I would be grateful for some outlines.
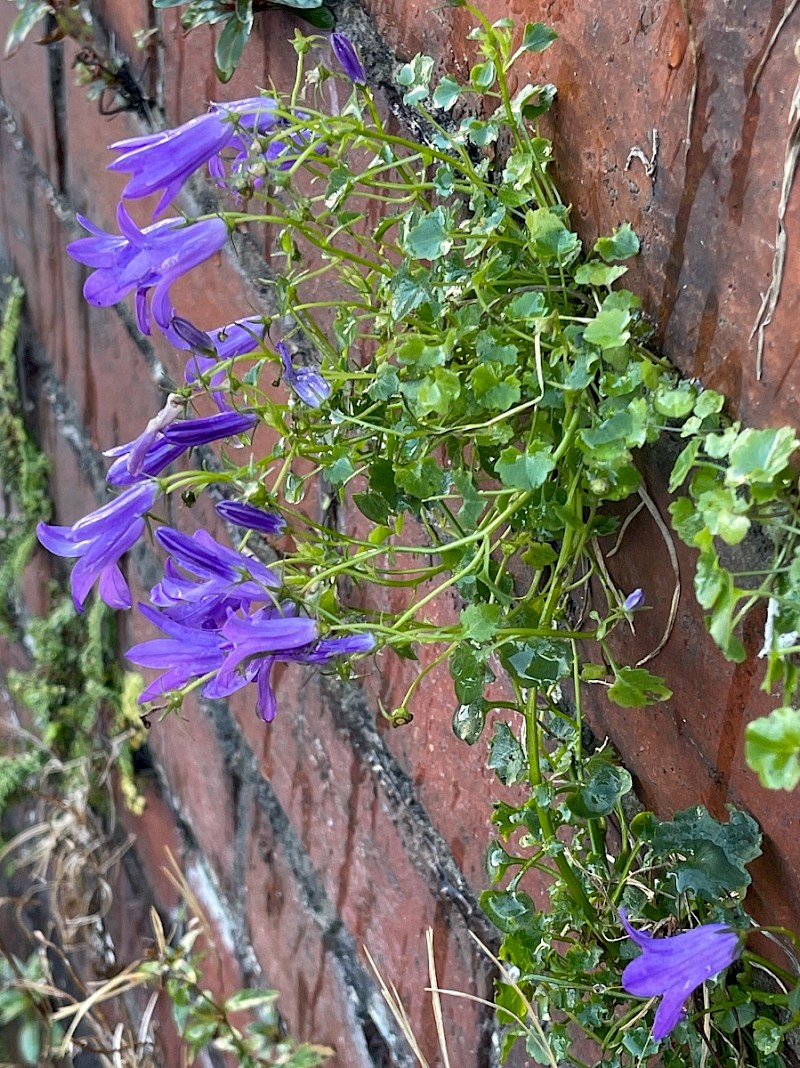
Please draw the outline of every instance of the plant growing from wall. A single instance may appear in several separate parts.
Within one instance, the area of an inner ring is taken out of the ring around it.
[[[695,586],[715,640],[729,659],[743,658],[738,625],[755,603],[769,603],[767,688],[781,688],[781,714],[751,728],[748,754],[767,785],[796,782],[798,583],[794,431],[743,429],[724,418],[722,396],[686,381],[647,345],[651,333],[634,293],[616,287],[639,243],[626,223],[584,252],[550,174],[552,150],[537,123],[556,93],[549,83],[509,88],[509,71],[522,56],[549,48],[556,35],[540,22],[522,28],[472,12],[479,58],[463,85],[420,54],[397,71],[405,105],[417,113],[420,139],[406,138],[381,122],[360,58],[344,34],[331,35],[331,63],[306,71],[313,40],[296,37],[299,70],[293,90],[216,105],[186,126],[115,144],[114,169],[131,174],[123,199],[161,193],[154,223],[139,230],[120,203],[117,235],[81,219],[89,235],[69,245],[69,254],[92,269],[83,292],[94,305],[110,306],[134,291],[141,332],[158,328],[186,357],[186,379],[136,439],[113,450],[108,482],[122,491],[112,502],[67,528],[39,524],[40,541],[58,555],[79,558],[71,576],[74,601],[81,610],[94,584],[110,606],[129,609],[133,598],[118,561],[157,519],[161,495],[180,492],[188,502],[215,485],[219,517],[241,533],[233,550],[209,532],[157,527],[153,540],[168,555],[163,577],[140,610],[164,635],[127,650],[134,663],[161,671],[141,696],[155,710],[175,709],[189,691],[217,699],[255,682],[260,715],[269,722],[278,711],[269,673],[277,660],[348,670],[352,656],[374,653],[377,674],[389,657],[426,658],[401,705],[385,714],[397,726],[407,722],[436,665],[448,664],[458,701],[452,727],[474,745],[490,723],[489,762],[504,785],[528,787],[523,804],[498,803],[483,906],[504,935],[497,1002],[509,1046],[521,1037],[537,1062],[582,1064],[571,1044],[576,1027],[595,1040],[604,1064],[625,1066],[658,1056],[661,1064],[782,1065],[785,1036],[800,1019],[795,937],[782,931],[788,966],[770,964],[744,943],[750,924],[742,904],[761,837],[751,817],[734,810],[723,824],[696,806],[664,822],[625,807],[632,781],[609,747],[585,744],[581,696],[591,684],[622,708],[643,708],[670,698],[669,682],[645,667],[661,646],[635,664],[621,663],[612,634],[646,606],[645,593],[618,589],[600,539],[623,536],[617,502],[637,498],[657,517],[635,462],[638,452],[665,436],[686,441],[672,474],[672,490],[688,485],[670,509],[678,535],[700,550]],[[224,247],[234,229],[271,225],[285,268],[273,283],[276,311],[204,331],[171,302],[171,284]],[[219,185],[256,204],[194,219],[162,216],[189,176],[205,163]],[[249,435],[261,425],[260,448],[246,455],[223,448],[221,468],[166,470],[196,445]],[[722,564],[721,547],[741,545],[756,530],[767,549],[762,572],[739,575]],[[552,878],[549,909],[539,911],[523,886],[532,870]],[[310,488],[322,484],[331,504],[315,519],[299,507]],[[326,82],[333,76],[352,90],[337,115],[326,104]],[[256,551],[263,536],[276,540],[278,563],[264,564]],[[218,413],[184,420],[185,405],[202,400]],[[647,930],[677,920],[679,937],[652,939]],[[387,588],[403,604],[391,612],[380,597]],[[345,502],[352,516],[343,529],[335,509]],[[440,608],[460,603],[457,621]]]

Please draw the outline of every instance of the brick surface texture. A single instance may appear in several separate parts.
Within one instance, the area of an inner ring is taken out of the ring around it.
[[[222,705],[188,701],[184,713],[154,726],[149,747],[153,763],[145,814],[125,819],[137,842],[119,892],[118,945],[133,954],[146,931],[147,900],[169,916],[177,895],[162,871],[168,846],[198,893],[221,906],[216,963],[207,980],[217,990],[254,982],[281,990],[280,1010],[294,1035],[335,1047],[334,1068],[411,1065],[412,1057],[386,1011],[362,947],[397,987],[431,1064],[438,1064],[423,932],[433,926],[441,985],[490,999],[492,974],[469,932],[495,945],[495,935],[477,907],[493,799],[501,796],[482,745],[469,749],[449,728],[455,702],[446,665],[430,674],[409,726],[387,728],[375,709],[398,705],[411,678],[404,663],[381,658],[359,689],[286,666],[277,676],[280,715],[265,729],[246,690]],[[561,185],[587,242],[627,219],[641,236],[643,249],[628,283],[641,294],[664,349],[684,372],[727,394],[731,411],[756,426],[796,421],[800,373],[796,335],[800,242],[790,243],[784,291],[766,339],[763,379],[757,382],[750,331],[770,277],[790,102],[799,71],[791,48],[800,33],[800,9],[790,19],[763,63],[783,6],[756,0],[740,12],[721,0],[692,2],[690,26],[681,0],[619,0],[613,10],[566,0],[491,0],[487,14],[551,22],[561,40],[530,67],[531,78],[556,82],[560,93],[551,121]],[[164,387],[182,377],[181,357],[160,339],[139,337],[130,306],[90,310],[80,295],[86,271],[63,254],[65,244],[81,233],[75,211],[110,229],[124,177],[107,173],[107,143],[147,131],[134,113],[106,117],[75,82],[76,47],[70,41],[45,48],[28,43],[0,69],[0,254],[26,286],[28,323],[38,346],[30,387],[40,441],[53,462],[52,491],[57,521],[69,524],[103,500],[101,450],[134,437],[163,402]],[[645,804],[663,816],[698,801],[722,818],[729,802],[750,810],[765,832],[765,855],[754,868],[753,912],[768,923],[800,924],[800,842],[797,800],[768,797],[743,763],[743,726],[771,706],[760,692],[762,619],[746,623],[747,663],[731,666],[714,650],[690,593],[684,594],[675,630],[655,666],[675,690],[672,701],[643,713],[610,709],[599,695],[589,711],[596,731],[619,748]],[[280,12],[261,15],[234,80],[222,87],[213,71],[214,29],[183,33],[177,8],[154,14],[145,0],[95,0],[95,30],[106,48],[112,36],[169,125],[186,121],[213,100],[251,96],[257,86],[292,84],[294,19]],[[439,69],[465,77],[471,59],[466,12],[412,0],[342,0],[339,22],[358,41],[389,111],[397,98],[390,83],[397,64],[421,50],[434,55]],[[271,270],[267,263],[225,252],[191,274],[173,291],[177,307],[208,329],[267,304],[254,278]],[[624,551],[611,562],[620,588],[645,587],[651,606],[625,651],[643,653],[660,641],[674,582],[666,547],[646,510],[631,524]],[[497,1059],[492,1013],[476,1002],[452,998],[445,1007],[454,1066],[489,1068]],[[655,452],[648,461],[646,482],[663,515],[669,460]],[[146,546],[135,553],[128,569],[139,595],[152,583],[157,559]],[[49,564],[38,556],[24,583],[30,608],[41,610]],[[172,500],[169,519],[185,529],[213,519],[202,502],[194,512]],[[637,144],[649,155],[658,130],[657,171],[650,177],[629,152]],[[119,624],[125,642],[152,635],[133,613]],[[785,223],[791,235],[800,228],[800,196],[794,194]],[[0,34],[5,35],[17,8],[0,4]],[[135,46],[138,29],[156,29],[144,53]],[[143,223],[151,204],[133,204],[130,212]],[[19,656],[7,644],[0,651],[6,667]],[[527,888],[545,904],[545,886]]]

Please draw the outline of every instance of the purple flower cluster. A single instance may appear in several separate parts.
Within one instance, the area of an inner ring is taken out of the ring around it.
[[[113,608],[130,608],[132,603],[130,591],[119,567],[119,560],[139,540],[146,528],[145,515],[152,509],[159,490],[155,477],[190,448],[251,430],[258,420],[254,414],[229,411],[210,417],[176,422],[183,409],[180,398],[171,393],[164,407],[137,438],[105,453],[114,459],[106,479],[113,487],[130,487],[118,497],[82,518],[70,527],[40,523],[36,530],[40,543],[54,555],[79,559],[72,572],[71,585],[75,606],[81,612],[93,584],[99,580],[99,592],[102,599]]]
[[[162,195],[154,213],[155,218],[174,200],[186,182],[199,168],[208,163],[212,174],[218,178],[225,176],[220,154],[231,147],[238,152],[238,159],[246,158],[255,140],[274,131],[279,124],[275,114],[277,104],[274,97],[260,96],[227,103],[210,103],[209,112],[172,129],[142,137],[129,139],[113,143],[109,148],[122,153],[107,169],[133,174],[122,193],[124,198],[139,198],[161,191]]]
[[[137,645],[126,654],[134,663],[162,670],[162,674],[142,693],[141,701],[151,701],[198,680],[205,680],[201,693],[208,698],[226,697],[252,682],[257,683],[259,712],[266,723],[276,716],[276,701],[270,678],[273,663],[291,661],[325,666],[337,658],[371,651],[375,641],[369,634],[320,639],[315,621],[298,615],[295,604],[279,601],[280,581],[273,570],[254,559],[219,544],[207,533],[199,530],[192,538],[166,526],[158,531],[155,538],[169,553],[163,580],[151,590],[151,606],[139,605],[141,612],[167,636]],[[236,520],[259,529],[280,529],[280,518],[240,504]],[[218,511],[231,515],[231,509],[219,504]]]
[[[253,431],[259,419],[255,412],[236,410],[230,402],[230,362],[242,356],[266,351],[266,320],[250,316],[207,332],[174,311],[170,289],[179,278],[220,251],[230,237],[223,217],[188,222],[181,218],[162,219],[139,229],[121,202],[117,209],[118,234],[105,231],[81,215],[77,220],[89,233],[66,247],[72,258],[93,270],[84,284],[84,295],[92,306],[109,307],[135,292],[137,322],[143,334],[150,334],[153,322],[176,348],[191,352],[184,371],[186,384],[196,392],[209,391],[219,413],[205,418],[184,419],[186,398],[174,393],[135,439],[106,451],[112,461],[106,480],[122,493],[69,527],[40,523],[37,532],[41,544],[55,555],[77,559],[71,578],[73,601],[80,612],[96,582],[102,599],[114,608],[131,608],[132,596],[119,562],[143,535],[161,488],[157,477],[192,447]],[[371,634],[321,638],[316,624],[281,595],[281,580],[272,569],[236,550],[221,545],[202,529],[191,537],[169,527],[158,528],[154,539],[168,554],[163,578],[151,591],[151,605],[139,605],[143,613],[165,636],[136,646],[128,652],[133,662],[162,671],[141,697],[143,702],[202,680],[205,696],[224,697],[252,681],[258,685],[260,715],[268,722],[275,716],[275,699],[270,680],[271,667],[277,660],[326,665],[339,657],[368,652],[375,645]],[[119,153],[108,169],[130,174],[122,199],[134,199],[160,193],[153,219],[162,214],[193,174],[203,165],[221,185],[229,172],[233,187],[262,164],[286,167],[310,144],[307,131],[288,131],[273,96],[259,96],[224,104],[212,102],[207,113],[176,128],[115,143],[110,147]],[[315,368],[294,365],[286,344],[276,345],[284,382],[307,407],[318,408],[330,396],[331,386]],[[270,536],[283,532],[283,517],[234,499],[217,504],[218,514],[229,524]],[[365,75],[351,44],[341,35],[333,35],[332,47],[349,78],[363,85]]]

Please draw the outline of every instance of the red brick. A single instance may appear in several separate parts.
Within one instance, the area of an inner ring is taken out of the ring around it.
[[[54,184],[58,182],[59,150],[56,133],[56,122],[50,84],[50,48],[34,44],[44,33],[44,21],[41,21],[15,54],[0,64],[0,93],[19,124],[19,132],[32,147],[40,166]],[[16,6],[7,3],[0,6],[0,40],[4,46],[11,24],[19,13]]]

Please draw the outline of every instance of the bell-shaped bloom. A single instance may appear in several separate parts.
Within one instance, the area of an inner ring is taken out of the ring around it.
[[[330,39],[331,47],[345,74],[356,84],[366,85],[366,72],[351,41],[343,32],[332,32]]]
[[[187,224],[181,219],[163,220],[141,230],[135,224],[121,203],[116,211],[120,235],[110,234],[79,215],[78,220],[92,236],[74,241],[67,246],[67,252],[73,259],[95,269],[84,285],[84,296],[91,305],[103,307],[116,304],[135,290],[137,320],[142,333],[151,334],[151,322],[146,295],[153,288],[152,317],[168,338],[173,339],[170,324],[175,313],[170,300],[169,289],[177,279],[219,251],[228,239],[228,227],[222,219],[214,218]]]
[[[140,703],[145,703],[170,692],[179,690],[193,680],[209,673],[218,671],[224,659],[223,647],[224,638],[217,630],[197,628],[171,619],[166,613],[160,612],[146,605],[139,604],[140,612],[166,634],[166,638],[156,639],[135,645],[126,652],[127,658],[141,666],[162,669],[163,673],[146,688],[139,697]]]
[[[122,153],[107,169],[132,173],[122,195],[126,199],[144,197],[161,190],[162,194],[154,214],[156,218],[177,195],[190,176],[198,169],[231,145],[241,146],[242,134],[263,134],[274,128],[276,102],[273,97],[261,96],[225,103],[211,103],[208,113],[194,118],[180,126],[150,135],[116,142],[109,147]]]
[[[286,523],[282,516],[264,511],[251,505],[235,501],[220,501],[215,506],[217,513],[229,523],[269,535],[279,534],[285,529]]]
[[[272,666],[278,662],[292,662],[321,666],[326,665],[339,658],[371,652],[376,643],[372,635],[364,634],[318,639],[314,621],[295,618],[296,609],[288,604],[280,609],[266,608],[244,618],[231,613],[221,631],[229,641],[225,647],[229,652],[216,678],[208,683],[203,693],[210,697],[226,696],[252,680],[258,685],[258,711],[265,722],[271,722],[277,713],[277,701],[271,682]],[[276,631],[281,637],[281,644],[276,639]]]
[[[165,571],[165,577],[152,591],[150,600],[162,607],[181,602],[206,603],[210,611],[222,599],[235,599],[237,607],[274,600],[274,590],[280,586],[280,580],[270,568],[256,559],[222,545],[204,530],[199,530],[191,537],[172,528],[162,527],[156,533],[156,541],[170,553],[172,563],[193,577],[191,582],[184,580],[177,584]]]
[[[641,955],[627,965],[622,976],[622,985],[628,993],[638,997],[662,997],[654,1021],[653,1038],[657,1041],[667,1036],[684,1015],[684,1004],[695,989],[721,972],[737,959],[741,951],[741,936],[728,925],[713,922],[667,938],[656,938],[645,932],[634,929],[628,921],[626,911],[620,908],[620,918],[626,933],[643,951]]]
[[[295,393],[301,401],[311,408],[318,408],[330,396],[331,386],[315,368],[302,366],[298,367],[294,366],[287,346],[282,342],[278,342],[276,348],[280,356],[283,368],[283,380]]]
[[[640,607],[644,603],[645,599],[644,591],[640,588],[636,588],[630,593],[626,597],[623,602],[623,610],[627,612],[633,611]]]
[[[38,523],[37,538],[48,551],[58,556],[79,558],[71,574],[72,597],[77,611],[83,611],[85,601],[93,585],[99,580],[99,595],[112,608],[130,608],[132,601],[129,587],[122,574],[118,561],[136,542],[145,530],[144,516],[152,507],[158,491],[157,483],[151,481],[135,487],[81,519],[70,527]]]
[[[254,413],[242,413],[229,410],[217,415],[173,423],[159,422],[161,414],[150,421],[144,433],[133,441],[106,451],[104,455],[115,459],[108,472],[107,481],[113,485],[131,485],[143,478],[156,476],[190,448],[246,432],[256,425],[258,418]],[[181,403],[179,412],[184,411]]]

